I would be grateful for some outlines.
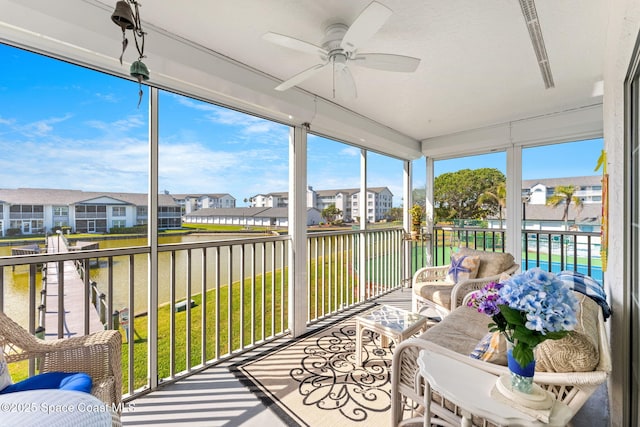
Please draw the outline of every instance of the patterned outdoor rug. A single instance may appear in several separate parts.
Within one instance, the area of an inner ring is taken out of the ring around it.
[[[362,367],[356,366],[356,355],[355,319],[349,319],[307,336],[255,359],[236,366],[236,375],[267,404],[271,406],[288,425],[318,426],[379,425],[389,425],[391,416],[390,411],[391,390],[390,379],[391,353],[389,349],[381,348],[378,337],[374,340],[371,333],[366,330],[363,338]]]

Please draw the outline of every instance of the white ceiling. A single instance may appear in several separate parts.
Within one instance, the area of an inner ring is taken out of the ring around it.
[[[344,107],[414,140],[424,139],[601,103],[601,97],[594,97],[594,85],[602,79],[607,15],[605,0],[536,0],[536,6],[556,88],[545,89],[519,3],[515,0],[377,0],[393,10],[393,15],[359,51],[400,54],[421,58],[422,62],[415,73],[395,73],[351,66],[359,97],[350,101],[332,100],[332,75],[328,68],[301,84],[299,88]],[[319,58],[272,44],[261,38],[267,30],[284,34],[315,44],[321,44],[326,26],[338,22],[349,25],[372,0],[141,0],[141,16],[148,35],[145,61],[151,70],[151,84],[156,77],[162,86],[172,86],[171,79],[196,81],[198,76],[187,71],[186,60],[158,33],[173,39],[177,36],[270,76],[267,87],[246,96],[247,105],[259,104],[260,108],[287,111],[280,103],[292,103],[299,89],[283,93],[271,91],[278,83],[319,62]],[[110,71],[127,74],[117,62],[120,51],[121,31],[109,19],[116,0],[0,0],[0,38],[16,44],[30,45]],[[230,93],[231,79],[208,77],[199,86],[207,86],[215,93]],[[226,71],[220,65],[202,64],[200,72],[223,75]],[[135,60],[135,49],[132,42],[125,56],[127,63]],[[15,28],[29,28],[29,35]],[[245,78],[245,86],[254,84]]]

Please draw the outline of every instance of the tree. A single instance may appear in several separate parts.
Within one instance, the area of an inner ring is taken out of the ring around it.
[[[568,186],[560,186],[556,187],[553,195],[547,199],[546,204],[554,208],[564,203],[564,209],[562,219],[565,224],[565,230],[568,230],[568,218],[569,208],[572,202],[575,205],[577,210],[580,210],[582,206],[582,201],[579,197],[575,196],[575,192],[579,189],[575,186],[570,185]]]
[[[386,216],[389,220],[394,221],[401,221],[403,216],[403,209],[399,207],[393,207],[387,211]]]
[[[486,209],[478,205],[481,195],[496,188],[499,183],[506,182],[505,174],[494,168],[482,168],[474,170],[464,169],[454,172],[443,173],[434,179],[434,208],[437,221],[459,219],[483,219],[486,215]]]
[[[342,211],[336,208],[337,207],[333,204],[322,210],[321,215],[326,221],[328,223],[333,223],[337,217],[341,215]]]
[[[503,218],[503,212],[506,207],[506,182],[499,182],[494,188],[486,191],[482,194],[478,200],[478,205],[482,208],[489,214],[493,215],[497,214],[500,222],[500,228],[502,228]]]

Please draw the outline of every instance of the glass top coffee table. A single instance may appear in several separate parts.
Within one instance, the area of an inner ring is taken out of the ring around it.
[[[381,344],[382,347],[388,347],[390,339],[397,345],[397,344],[419,332],[425,331],[427,324],[427,317],[416,313],[386,305],[382,305],[356,316],[356,360],[357,366],[362,366],[362,336],[365,330],[380,334]]]

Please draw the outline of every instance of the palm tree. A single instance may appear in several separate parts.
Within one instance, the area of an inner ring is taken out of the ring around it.
[[[568,229],[568,218],[569,208],[572,202],[575,205],[577,210],[580,210],[582,206],[582,201],[579,197],[575,196],[575,192],[578,191],[578,187],[574,186],[557,186],[553,195],[549,197],[546,203],[547,205],[555,208],[564,202],[564,208],[562,220],[565,222],[565,230]]]
[[[500,182],[493,191],[489,190],[480,195],[477,202],[477,205],[480,206],[487,204],[497,205],[500,224],[500,228],[502,228],[503,218],[503,211],[506,207],[506,182]]]

